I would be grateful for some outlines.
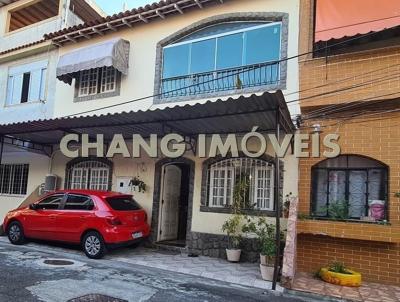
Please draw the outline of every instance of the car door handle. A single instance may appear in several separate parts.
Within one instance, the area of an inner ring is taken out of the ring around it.
[[[55,214],[54,216],[49,216],[49,219],[53,220],[57,219],[56,218]]]
[[[83,220],[87,217],[85,216],[80,216],[80,219]]]

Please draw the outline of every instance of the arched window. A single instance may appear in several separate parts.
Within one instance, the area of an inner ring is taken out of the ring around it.
[[[101,190],[106,191],[111,189],[111,185],[112,167],[111,163],[105,161],[93,160],[90,159],[86,160],[73,161],[68,165],[67,170],[67,180],[66,187],[69,189],[80,189]]]
[[[188,96],[198,94],[278,84],[280,76],[280,67],[278,62],[281,56],[281,42],[282,22],[251,21],[249,22],[239,21],[237,22],[227,22],[209,26],[183,37],[163,47],[162,82],[161,88],[164,97]]]
[[[386,219],[387,197],[388,170],[387,166],[378,161],[366,157],[353,155],[343,155],[335,158],[325,160],[315,165],[312,169],[312,212],[313,216],[338,218],[345,219],[356,219],[379,220]]]
[[[239,203],[242,208],[249,209],[274,210],[274,172],[273,165],[267,161],[259,159],[245,158],[230,158],[211,164],[208,168],[208,174],[207,189],[208,194],[207,199],[209,207],[227,207],[232,206],[234,202]]]

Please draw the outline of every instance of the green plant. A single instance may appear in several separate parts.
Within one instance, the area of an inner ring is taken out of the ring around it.
[[[253,207],[253,206],[250,202],[250,184],[251,186],[250,178],[248,175],[244,175],[244,176],[237,180],[234,186],[233,195],[233,206],[232,204],[233,209],[237,212],[238,212],[242,209],[249,209]]]
[[[298,219],[301,220],[305,220],[311,217],[307,214],[303,213],[298,213]]]
[[[238,214],[233,214],[230,218],[226,220],[222,226],[222,231],[226,233],[228,237],[228,248],[233,249],[237,249],[239,248],[242,237],[241,230],[242,215]]]
[[[321,268],[317,270],[313,273],[313,277],[316,279],[321,279]]]
[[[144,192],[142,193],[146,192],[146,187],[147,187],[145,183],[141,180],[140,179],[137,175],[137,178],[136,176],[130,181],[129,186],[137,186],[139,192]]]
[[[346,274],[352,274],[346,267],[343,263],[338,261],[333,261],[329,266],[329,271],[337,273]]]
[[[255,223],[251,218],[247,218],[247,223],[243,225],[242,230],[245,233],[251,233],[256,235],[259,243],[260,249],[260,253],[268,258],[270,263],[272,259],[276,254],[276,228],[274,224],[269,224],[264,217],[260,217]],[[283,232],[280,233],[281,241],[284,237]]]
[[[397,198],[400,198],[400,192],[396,192],[395,194],[394,192],[394,196]]]
[[[236,82],[236,89],[241,89],[243,88],[243,84],[239,76],[240,75],[237,75]]]
[[[348,202],[344,201],[337,201],[335,202],[331,202],[327,208],[327,210],[329,218],[340,220],[344,220],[349,219],[349,207]]]

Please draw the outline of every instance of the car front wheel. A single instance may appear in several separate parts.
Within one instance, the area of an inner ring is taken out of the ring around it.
[[[95,259],[99,259],[103,257],[106,253],[107,252],[105,243],[102,237],[98,232],[93,231],[86,233],[83,238],[82,243],[83,249],[88,258]]]
[[[22,226],[19,222],[15,221],[13,222],[11,222],[8,228],[7,233],[9,240],[12,244],[19,245],[21,245],[25,243],[25,238]]]

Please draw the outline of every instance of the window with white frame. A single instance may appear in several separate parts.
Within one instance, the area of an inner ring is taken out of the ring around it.
[[[0,194],[15,195],[27,195],[27,189],[29,169],[29,164],[2,164],[0,167]]]
[[[117,82],[117,70],[111,66],[112,67],[93,68],[95,69],[85,70],[80,72],[78,84],[78,97],[82,97],[104,93],[112,92],[116,90]]]
[[[6,105],[13,105],[32,102],[45,101],[46,97],[46,90],[47,72],[48,60],[41,61],[17,66],[9,68],[7,86],[7,90]]]
[[[211,207],[228,207],[233,205],[234,200],[240,203],[241,208],[251,209],[270,210],[274,209],[273,203],[274,193],[274,180],[273,165],[265,160],[246,158],[233,158],[219,161],[209,166],[208,173],[208,205]]]
[[[111,169],[109,165],[105,163],[98,161],[88,160],[90,161],[83,161],[71,166],[68,177],[68,182],[67,186],[71,189],[80,189],[101,190],[105,191],[109,190],[109,186],[110,184],[109,180],[111,173]]]

